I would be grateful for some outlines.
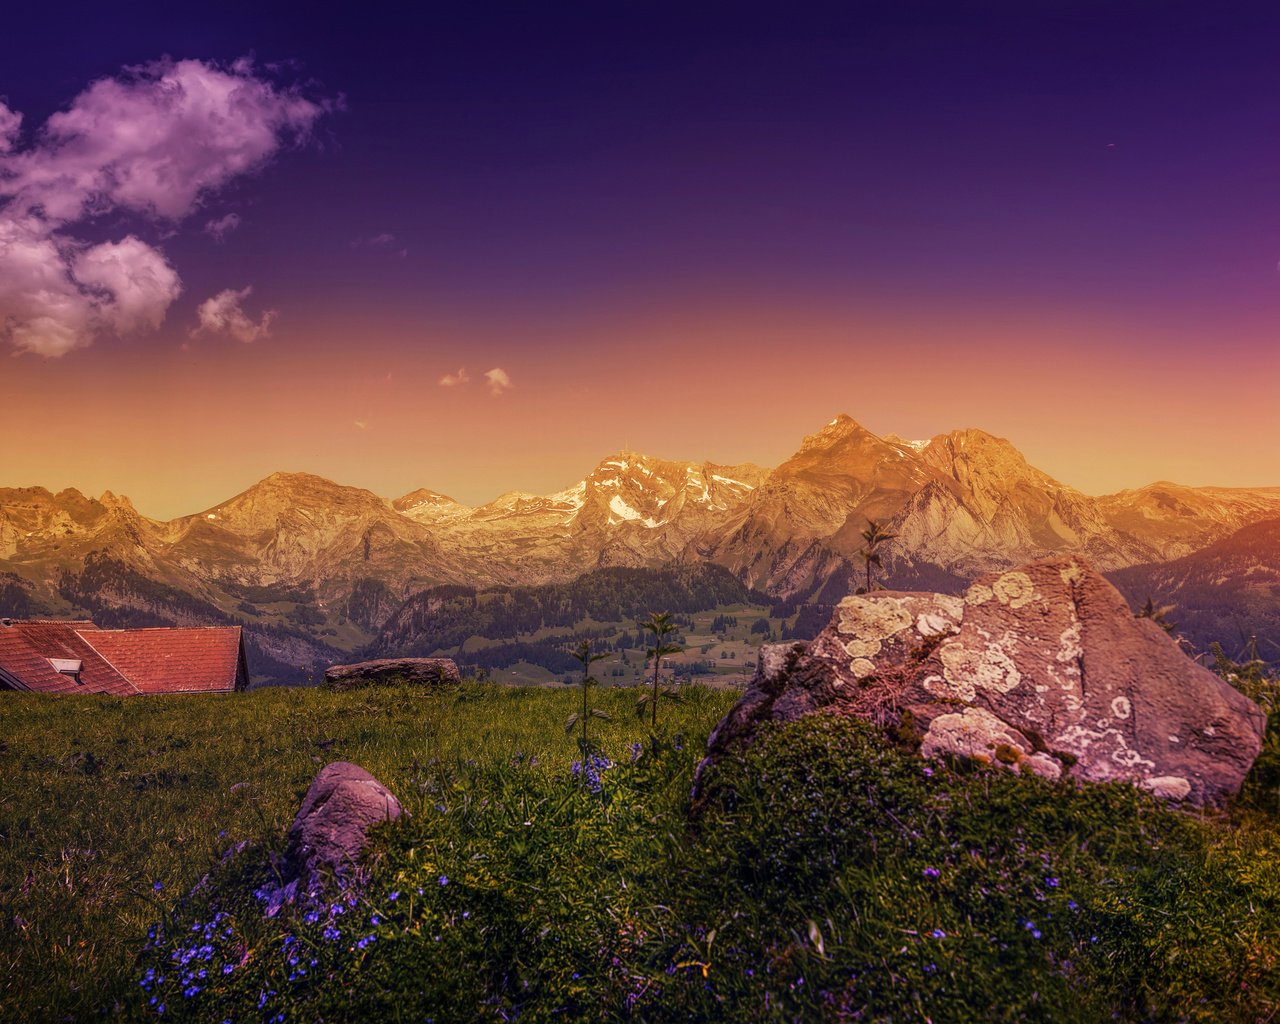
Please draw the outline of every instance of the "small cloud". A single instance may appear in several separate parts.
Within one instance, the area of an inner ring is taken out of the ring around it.
[[[204,301],[197,309],[199,326],[191,332],[193,336],[203,333],[226,333],[246,344],[270,336],[270,327],[277,315],[277,310],[267,310],[256,322],[242,309],[242,302],[252,294],[252,286],[239,290],[227,289]]]
[[[498,368],[494,368],[484,373],[491,396],[500,396],[515,386],[505,370]]]
[[[398,244],[395,234],[383,232],[371,237],[356,239],[351,244],[352,249],[367,249],[382,252],[392,253],[402,259],[407,257],[408,249]]]
[[[354,420],[353,423],[354,427],[362,431],[368,430],[368,422],[363,420]]]
[[[446,374],[440,378],[438,382],[441,387],[453,387],[466,384],[470,379],[468,372],[465,368],[459,368],[456,373]]]
[[[219,218],[213,219],[206,222],[203,231],[217,242],[222,243],[227,236],[238,228],[242,221],[239,215],[233,212]]]

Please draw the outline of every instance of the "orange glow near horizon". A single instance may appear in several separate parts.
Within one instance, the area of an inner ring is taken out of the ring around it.
[[[1186,336],[1151,337],[1128,325],[1045,324],[1028,315],[945,317],[683,308],[642,319],[600,317],[559,324],[391,326],[359,341],[355,324],[298,324],[259,344],[127,345],[108,341],[60,360],[10,358],[0,366],[0,432],[9,443],[0,462],[0,486],[74,487],[95,496],[108,489],[128,496],[145,515],[166,519],[207,509],[276,470],[307,471],[390,497],[424,486],[477,505],[511,489],[550,494],[581,479],[598,461],[624,446],[660,457],[775,466],[834,415],[845,411],[873,432],[915,438],[973,426],[1010,439],[1040,470],[1087,493],[1100,494],[1164,479],[1195,485],[1280,486],[1280,466],[1265,439],[1280,437],[1280,413],[1270,393],[1280,362],[1275,355],[1249,355],[1250,374],[1220,353],[1212,364],[1188,356],[1196,341]],[[515,388],[497,397],[487,394],[482,374],[494,365],[507,370]],[[436,382],[463,365],[470,383],[447,389]],[[1241,351],[1264,352],[1262,330],[1237,342]]]

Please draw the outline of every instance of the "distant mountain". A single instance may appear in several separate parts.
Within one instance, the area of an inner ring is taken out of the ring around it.
[[[276,473],[201,513],[165,522],[145,518],[123,497],[31,488],[0,489],[0,614],[112,614],[149,622],[244,621],[261,656],[281,665],[309,665],[368,646],[413,595],[444,585],[479,587],[563,584],[597,568],[715,563],[776,601],[833,603],[860,583],[862,530],[872,517],[898,537],[884,546],[880,582],[901,588],[960,589],[970,576],[1052,553],[1078,553],[1106,570],[1165,562],[1210,546],[1249,524],[1280,516],[1280,489],[1193,488],[1162,483],[1099,498],[1082,494],[1031,466],[1010,442],[972,428],[921,440],[877,436],[843,414],[803,441],[796,453],[775,468],[667,460],[625,450],[604,459],[577,484],[549,496],[510,492],[476,508],[424,487],[392,500],[305,473]]]
[[[1150,597],[1156,605],[1175,605],[1168,617],[1198,651],[1207,651],[1212,641],[1220,642],[1229,658],[1247,657],[1252,636],[1257,638],[1259,658],[1280,664],[1280,518],[1247,525],[1233,534],[1198,551],[1165,563],[1135,566],[1114,571],[1108,575],[1136,610]]]

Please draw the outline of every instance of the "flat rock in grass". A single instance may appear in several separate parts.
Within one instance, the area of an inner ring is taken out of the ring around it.
[[[459,668],[451,658],[397,658],[393,659],[380,659],[350,664],[330,666],[325,672],[325,682],[347,687],[394,683],[429,684],[451,684],[460,682]]]
[[[1052,778],[1132,782],[1162,797],[1200,804],[1218,803],[1236,793],[1259,752],[1266,718],[1258,706],[1190,658],[1150,619],[1135,618],[1120,593],[1100,574],[1078,559],[1052,558],[978,579],[962,597],[928,593],[876,592],[844,598],[826,629],[800,654],[765,650],[752,685],[711,735],[708,759],[751,737],[764,721],[789,721],[817,712],[858,716],[919,734],[924,756],[961,755]]]
[[[369,772],[352,763],[339,761],[329,764],[319,771],[308,790],[289,830],[285,858],[285,877],[298,882],[304,891],[310,890],[327,872],[341,878],[353,876],[371,827],[400,817],[401,807],[395,796]]]

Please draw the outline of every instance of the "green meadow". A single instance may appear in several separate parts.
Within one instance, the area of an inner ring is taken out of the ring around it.
[[[1280,1005],[1280,825],[1272,812],[1246,801],[1224,816],[1172,811],[1127,787],[1055,785],[972,764],[928,765],[864,726],[821,716],[773,731],[708,774],[704,800],[691,808],[690,787],[708,733],[737,696],[731,691],[687,687],[680,703],[663,703],[657,738],[632,713],[636,690],[601,687],[590,698],[612,718],[590,722],[601,752],[584,767],[563,722],[581,703],[578,688],[513,688],[468,683],[452,689],[264,690],[229,697],[55,698],[5,694],[0,710],[0,1020],[379,1021],[1270,1021]],[[387,783],[410,813],[372,836],[363,888],[265,916],[259,895],[301,796],[320,765],[338,759],[358,762]]]

